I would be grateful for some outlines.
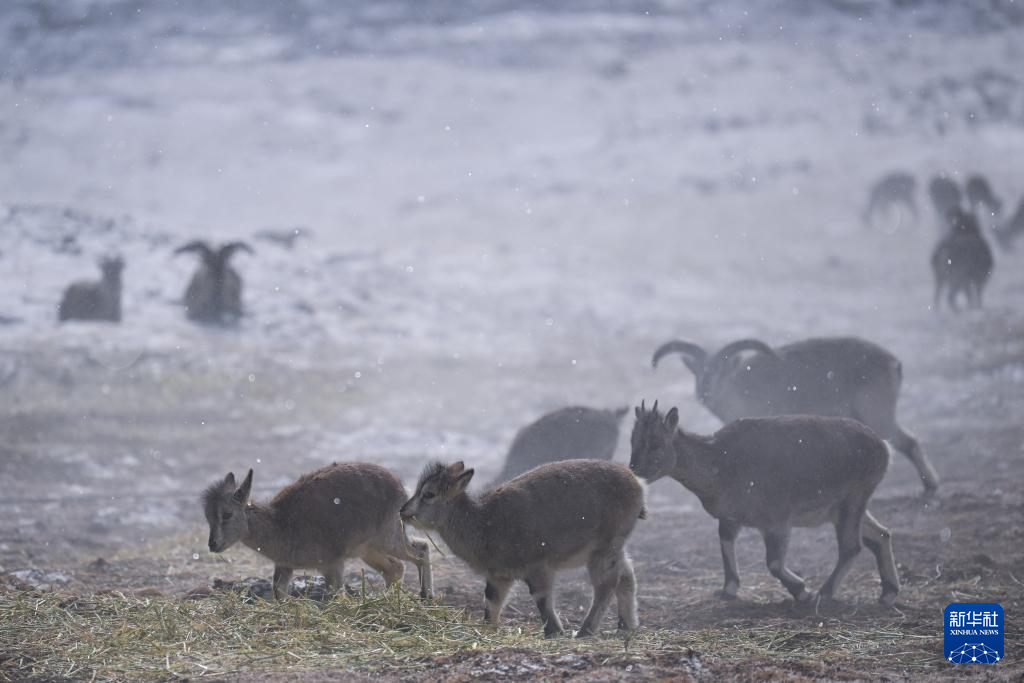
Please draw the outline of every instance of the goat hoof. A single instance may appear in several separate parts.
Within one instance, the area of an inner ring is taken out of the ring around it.
[[[622,618],[620,617],[617,623],[617,628],[616,630],[620,633],[629,633],[634,632],[638,627],[638,623],[631,626]]]
[[[619,618],[616,631],[621,636],[631,637],[631,636],[639,627],[638,623],[631,626],[623,619]]]
[[[795,599],[796,603],[804,605],[816,603],[819,599],[819,595],[817,592],[804,589]]]
[[[879,599],[880,604],[886,607],[893,607],[895,603],[898,593],[896,592],[883,592]]]
[[[735,593],[731,593],[723,589],[718,589],[720,590],[715,591],[714,596],[719,599],[727,601],[734,601],[738,599],[737,594]]]
[[[843,603],[835,598],[833,594],[830,593],[818,592],[818,606],[841,606]]]
[[[564,633],[562,629],[549,629],[545,628],[544,633],[544,638],[549,639],[555,638],[560,636]]]
[[[588,638],[594,637],[596,634],[588,629],[581,629],[575,634],[575,638],[579,639]]]

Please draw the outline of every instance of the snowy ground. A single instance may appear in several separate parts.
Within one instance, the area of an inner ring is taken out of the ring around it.
[[[921,224],[865,229],[858,218],[870,182],[891,168],[912,171],[923,184],[933,173],[985,173],[1011,207],[1024,192],[1019,162],[1024,149],[1024,8],[1018,3],[810,1],[637,3],[628,11],[611,2],[482,3],[245,3],[9,0],[0,16],[0,279],[7,286],[0,302],[0,566],[13,571],[108,553],[202,524],[194,496],[212,477],[254,466],[262,494],[332,459],[367,459],[392,466],[411,482],[427,457],[462,458],[490,476],[518,426],[565,402],[611,407],[655,399],[679,405],[686,427],[709,432],[718,425],[693,399],[692,378],[673,362],[652,373],[647,362],[656,344],[676,336],[714,346],[744,335],[778,343],[824,334],[859,334],[888,346],[905,361],[901,420],[919,435],[951,490],[996,497],[1010,522],[1019,524],[1024,368],[1023,257],[1000,253],[983,311],[958,316],[932,311],[928,254],[937,234],[930,212]],[[197,237],[249,240],[257,253],[238,257],[248,314],[237,329],[213,330],[189,324],[178,301],[194,263],[171,249]],[[127,257],[123,325],[56,325],[55,309],[65,283],[95,274],[95,257],[114,250]],[[907,462],[895,460],[879,497],[909,499],[919,488]],[[655,487],[655,504],[704,520],[692,500],[674,485]]]

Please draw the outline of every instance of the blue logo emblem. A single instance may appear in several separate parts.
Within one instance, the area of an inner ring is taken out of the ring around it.
[[[944,656],[950,663],[997,663],[1004,657],[1004,612],[1002,607],[995,603],[951,603],[944,610],[945,631],[944,644],[945,649]]]

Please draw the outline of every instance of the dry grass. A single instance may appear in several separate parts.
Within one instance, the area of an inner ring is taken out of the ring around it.
[[[1020,611],[1024,588],[1008,566],[969,558],[952,560],[925,575],[906,571],[900,611],[875,607],[878,587],[870,565],[854,572],[843,591],[848,605],[807,612],[796,610],[771,577],[750,567],[742,601],[723,603],[710,595],[721,579],[717,568],[687,565],[684,581],[671,571],[676,562],[642,566],[641,629],[627,647],[615,636],[579,641],[563,638],[544,640],[530,600],[514,596],[506,616],[511,625],[493,629],[480,621],[479,581],[455,558],[437,556],[434,576],[446,576],[445,596],[431,604],[406,591],[378,589],[380,578],[369,574],[361,587],[325,603],[296,597],[282,603],[257,599],[227,589],[205,593],[199,600],[181,596],[189,588],[208,584],[210,577],[266,575],[267,562],[249,552],[214,555],[194,551],[202,545],[202,537],[191,531],[142,548],[117,554],[100,570],[79,567],[67,592],[44,592],[0,580],[0,680],[72,678],[88,680],[163,680],[209,676],[247,678],[280,673],[352,672],[397,677],[585,677],[599,671],[610,681],[642,671],[648,676],[682,676],[699,671],[748,681],[770,668],[775,678],[873,679],[881,677],[920,680],[968,675],[1015,679],[1023,671],[1018,660],[982,671],[948,667],[942,659],[941,610],[946,603],[998,596],[1008,613]],[[589,587],[569,577],[562,584],[566,622],[573,623],[589,596]],[[1007,635],[1007,651],[1019,650],[1021,634],[1015,627]]]
[[[295,598],[282,603],[253,599],[229,591],[194,600],[165,597],[136,597],[112,591],[78,598],[30,591],[3,590],[0,597],[0,677],[78,677],[108,680],[226,675],[253,671],[283,671],[321,669],[415,669],[424,667],[429,660],[469,649],[524,648],[544,654],[568,650],[566,640],[543,640],[533,627],[490,628],[460,610],[421,601],[404,591],[391,590],[359,597],[341,596],[324,603]],[[623,653],[623,641],[612,639],[587,642],[587,652]],[[648,635],[637,646],[650,645]]]
[[[822,622],[816,629],[777,619],[688,631],[643,629],[625,649],[623,641],[611,637],[585,641],[543,640],[536,625],[492,628],[460,609],[423,602],[404,591],[393,590],[356,596],[343,595],[324,603],[294,598],[282,603],[253,599],[226,590],[202,599],[133,596],[113,591],[79,596],[5,589],[0,592],[0,678],[67,677],[103,680],[189,678],[212,675],[323,670],[385,671],[412,674],[456,653],[516,649],[543,656],[579,652],[604,665],[692,657],[694,651],[707,653],[708,662],[752,660],[811,664],[825,660],[861,663],[896,657],[904,668],[935,665],[936,635]]]

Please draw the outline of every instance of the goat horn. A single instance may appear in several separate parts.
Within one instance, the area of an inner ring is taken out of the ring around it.
[[[699,365],[704,366],[708,355],[706,350],[696,344],[680,340],[672,340],[660,346],[654,353],[651,361],[652,367],[656,367],[661,359],[665,356],[672,353],[678,353],[693,358]]]
[[[236,251],[244,251],[251,254],[255,252],[247,243],[240,241],[226,243],[219,248],[219,253],[224,260],[226,260]]]
[[[213,256],[213,252],[208,243],[202,240],[194,240],[176,249],[172,254],[177,255],[189,252],[198,252],[204,260],[210,260]]]
[[[710,385],[721,370],[726,360],[744,351],[756,351],[772,357],[778,359],[776,352],[769,346],[763,342],[752,338],[748,338],[732,342],[721,348],[707,363],[703,377],[698,378],[698,384],[697,388],[699,401],[706,401],[710,394]]]
[[[777,357],[776,352],[769,346],[763,342],[755,339],[748,338],[735,341],[728,344],[718,351],[710,362],[710,366],[716,368],[727,359],[743,351],[756,351],[773,357]]]

